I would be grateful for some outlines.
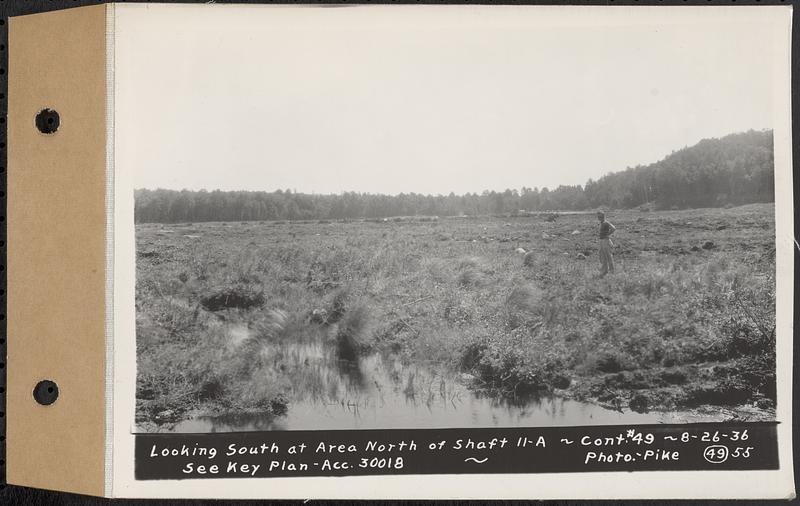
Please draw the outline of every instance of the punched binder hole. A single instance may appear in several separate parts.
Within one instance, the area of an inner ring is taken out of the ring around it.
[[[59,393],[58,387],[55,382],[48,380],[41,380],[35,387],[33,391],[33,396],[36,401],[37,402],[42,405],[51,405],[57,400]]]
[[[35,122],[36,127],[41,133],[48,134],[52,134],[56,132],[60,125],[60,117],[57,111],[47,108],[45,108],[36,115]]]

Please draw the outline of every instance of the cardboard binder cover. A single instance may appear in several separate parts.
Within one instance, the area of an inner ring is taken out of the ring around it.
[[[19,17],[10,19],[9,107],[8,296],[8,362],[8,406],[7,458],[9,483],[98,495],[104,494],[106,265],[106,5]],[[45,378],[57,383],[61,395],[55,403],[43,407],[31,396],[35,385]],[[59,112],[62,123],[54,134],[43,134],[34,126],[37,113],[47,107]]]

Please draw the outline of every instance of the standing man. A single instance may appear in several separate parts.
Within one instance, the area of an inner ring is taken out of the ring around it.
[[[601,264],[601,277],[606,275],[608,272],[615,273],[613,257],[611,250],[613,244],[610,239],[610,236],[614,233],[616,229],[610,222],[606,221],[604,212],[598,210],[597,217],[600,223],[599,234],[599,253]]]

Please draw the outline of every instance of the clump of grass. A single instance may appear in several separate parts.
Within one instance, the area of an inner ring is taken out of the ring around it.
[[[246,354],[251,355],[258,355],[262,352],[268,349],[269,346],[274,345],[281,341],[285,332],[289,325],[290,318],[288,313],[280,309],[269,309],[263,318],[259,320],[255,326],[255,331],[243,342],[243,346],[246,350]]]
[[[487,350],[487,343],[483,340],[474,339],[461,348],[459,359],[459,366],[461,371],[473,371],[477,369],[483,356]]]
[[[483,286],[487,284],[487,279],[484,274],[474,269],[467,268],[460,271],[456,279],[458,285],[464,288],[477,287]]]
[[[338,358],[342,360],[355,361],[363,350],[366,348],[369,335],[370,319],[370,315],[369,310],[366,304],[360,303],[349,308],[339,324],[336,335],[336,346]]]
[[[621,289],[626,298],[633,298],[643,296],[649,300],[672,292],[674,284],[669,279],[674,275],[658,272],[648,274],[628,277],[621,281]]]
[[[511,292],[506,299],[506,310],[508,323],[512,328],[516,328],[528,321],[540,310],[544,295],[543,291],[531,285],[516,286]]]
[[[350,295],[348,290],[343,288],[336,291],[333,296],[331,303],[330,310],[327,311],[327,316],[326,323],[330,324],[339,322],[346,313],[347,312]]]
[[[463,257],[457,261],[456,267],[458,271],[471,270],[478,270],[483,268],[483,263],[481,259],[477,257],[472,256],[470,257]]]
[[[457,285],[463,288],[479,288],[487,285],[493,272],[482,258],[471,256],[460,258],[456,263],[456,281]]]
[[[197,374],[197,378],[204,378],[203,389],[208,392],[217,394],[216,402],[224,405],[235,406],[249,410],[256,409],[271,412],[273,400],[281,397],[286,387],[285,380],[274,366],[273,354],[275,349],[279,348],[280,342],[288,338],[286,334],[290,331],[291,318],[290,314],[280,309],[271,309],[255,324],[252,333],[238,347],[226,348],[222,351],[216,350],[210,361],[205,363],[204,370]],[[219,344],[215,341],[214,349]],[[222,388],[216,388],[217,383]]]
[[[524,350],[500,349],[489,347],[482,357],[477,368],[478,376],[484,383],[490,391],[507,398],[512,398],[551,390],[564,385],[566,377],[563,365],[556,359],[555,355],[538,357],[532,357]]]
[[[153,321],[168,335],[178,339],[183,339],[187,337],[187,333],[195,326],[198,321],[200,315],[198,306],[193,306],[186,301],[173,297],[170,296],[159,299],[153,306],[149,314]]]
[[[443,283],[449,281],[451,274],[450,268],[450,263],[443,259],[435,258],[427,258],[423,260],[422,265],[428,278],[436,282]]]
[[[272,413],[272,399],[279,399],[286,387],[279,375],[263,358],[263,354],[250,352],[254,348],[246,346],[231,348],[225,346],[226,336],[221,331],[211,328],[199,333],[191,344],[183,341],[165,343],[140,352],[137,370],[137,422],[168,426],[185,417],[185,413],[204,405],[208,409],[239,410],[259,410],[267,414]]]

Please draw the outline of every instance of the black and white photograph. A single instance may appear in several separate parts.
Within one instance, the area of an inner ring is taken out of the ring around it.
[[[283,23],[288,8],[274,8],[269,15],[240,16],[235,25],[199,15],[188,29],[161,30],[159,38],[138,38],[117,78],[147,100],[116,100],[119,123],[117,155],[134,175],[136,275],[136,432],[192,433],[286,430],[465,428],[772,421],[776,419],[776,277],[775,66],[772,24],[700,15],[690,23],[667,9],[634,24],[611,9],[600,23],[589,10],[546,24],[508,9],[434,10],[424,18],[399,9],[391,16],[360,17],[371,8],[313,9],[320,23]]]

